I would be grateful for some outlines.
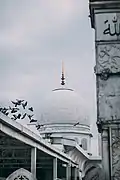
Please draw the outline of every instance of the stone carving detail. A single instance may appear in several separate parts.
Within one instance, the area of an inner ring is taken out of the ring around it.
[[[106,45],[99,45],[97,51],[98,51],[97,54],[97,59],[96,74],[101,74],[101,77],[106,80],[109,76],[109,74],[114,73],[120,73],[120,44],[108,44]]]
[[[112,131],[112,174],[113,180],[119,180],[120,178],[120,129],[115,129],[113,130]]]
[[[101,80],[107,80],[109,77],[111,73],[111,72],[109,68],[105,68],[101,73],[100,76]]]
[[[33,177],[32,173],[31,173],[28,171],[22,168],[20,169],[19,169],[14,172],[10,175],[8,177],[6,180],[37,180]]]
[[[26,176],[22,175],[18,175],[18,176],[13,179],[15,180],[29,180]]]

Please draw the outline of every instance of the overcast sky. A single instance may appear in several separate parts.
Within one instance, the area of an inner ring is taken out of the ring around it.
[[[22,98],[26,100],[35,107],[38,116],[45,96],[53,89],[60,86],[61,66],[62,60],[64,61],[65,69],[66,83],[68,87],[72,88],[83,98],[90,110],[92,115],[92,123],[95,127],[96,115],[96,103],[95,96],[96,98],[94,67],[95,63],[94,38],[94,31],[91,27],[89,16],[88,0],[16,0],[1,0],[0,3],[0,84],[0,98],[1,104],[9,104],[10,100],[13,100],[17,98]]]

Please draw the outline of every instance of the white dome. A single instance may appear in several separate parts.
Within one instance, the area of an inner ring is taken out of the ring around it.
[[[87,113],[88,113],[84,103],[82,99],[71,89],[70,89],[63,87],[58,89],[53,90],[49,97],[47,98],[45,104],[42,106],[44,107],[42,113],[41,119],[40,122],[45,125],[50,124],[64,124],[62,123],[69,124],[74,124],[79,122],[79,124],[85,125],[89,126],[89,121]]]

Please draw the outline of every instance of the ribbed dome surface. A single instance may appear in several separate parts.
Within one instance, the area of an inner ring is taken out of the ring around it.
[[[41,123],[46,124],[51,124],[68,123],[68,124],[72,123],[74,124],[79,122],[80,124],[85,125],[89,125],[89,121],[86,108],[84,103],[82,99],[71,89],[70,89],[64,87],[53,90],[46,100],[44,105],[42,106],[44,107],[42,113],[41,119]]]

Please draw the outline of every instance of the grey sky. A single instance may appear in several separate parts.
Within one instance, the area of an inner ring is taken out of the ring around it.
[[[9,104],[10,100],[13,100],[17,98],[23,98],[35,107],[37,116],[38,116],[45,96],[53,89],[60,86],[61,66],[62,59],[64,61],[65,67],[65,72],[67,84],[68,87],[75,89],[78,94],[83,97],[92,114],[92,123],[95,128],[96,115],[95,84],[94,66],[95,62],[94,54],[94,30],[91,29],[90,19],[88,17],[89,13],[87,0],[30,0],[1,0],[0,3],[0,77],[1,86],[0,95],[1,104]]]

